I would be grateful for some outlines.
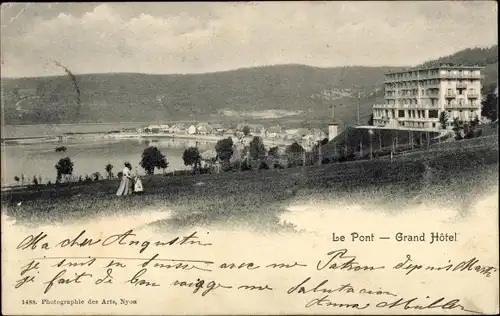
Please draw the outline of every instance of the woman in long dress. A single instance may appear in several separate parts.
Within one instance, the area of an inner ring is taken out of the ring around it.
[[[122,172],[123,173],[120,185],[116,194],[118,196],[120,196],[129,195],[133,193],[133,182],[131,172],[132,168],[130,163],[127,162]]]

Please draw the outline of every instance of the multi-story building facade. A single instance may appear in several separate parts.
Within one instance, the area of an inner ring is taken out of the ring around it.
[[[464,122],[480,117],[481,107],[481,94],[482,82],[481,67],[469,66],[441,65],[436,67],[421,69],[414,69],[386,74],[385,87],[385,103],[373,105],[373,124],[377,126],[398,129],[430,130],[436,131],[442,127],[439,121],[440,113],[444,111],[447,115],[449,126],[455,117]]]

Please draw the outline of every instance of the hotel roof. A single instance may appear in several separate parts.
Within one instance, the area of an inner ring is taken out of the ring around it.
[[[387,72],[386,75],[395,74],[401,74],[411,72],[427,70],[446,69],[466,69],[479,70],[483,68],[482,66],[474,65],[473,66],[449,64],[439,64],[441,65],[437,65],[425,67],[421,67],[409,68],[405,70],[391,72]]]

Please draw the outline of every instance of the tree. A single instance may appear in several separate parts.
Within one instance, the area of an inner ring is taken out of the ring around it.
[[[16,177],[15,175],[14,180],[19,184],[20,179],[17,175]]]
[[[455,138],[456,140],[460,140],[463,139],[462,131],[463,129],[463,122],[458,119],[459,118],[454,118],[453,123],[453,130],[455,133]]]
[[[233,154],[233,142],[231,137],[227,137],[229,138],[219,140],[216,144],[215,149],[216,150],[218,159],[225,162],[229,162],[229,161]]]
[[[162,169],[166,169],[168,165],[166,158],[156,146],[152,146],[147,148],[143,151],[141,160],[139,164],[145,170],[148,175],[152,175],[155,168]]]
[[[372,113],[369,118],[368,123],[369,126],[373,126],[374,122],[374,117]]]
[[[202,169],[201,168],[201,156],[197,147],[188,147],[184,152],[182,157],[184,162],[184,165],[188,166],[192,166],[194,171]]]
[[[109,163],[105,166],[105,170],[107,174],[107,178],[110,179],[112,178],[112,170],[114,166],[111,164]]]
[[[69,157],[64,157],[66,158],[61,158],[55,166],[57,173],[57,175],[56,182],[60,182],[62,178],[62,176],[67,176],[65,177],[72,175],[73,171],[74,164]]]
[[[268,152],[268,156],[269,156],[275,159],[279,159],[279,150],[277,146],[273,147],[271,147]]]
[[[492,92],[487,94],[485,99],[483,100],[482,105],[481,115],[485,117],[486,117],[492,121],[496,121],[498,118],[498,99],[496,94]]]
[[[37,186],[39,184],[38,180],[36,176],[34,176],[32,181],[33,185]]]
[[[442,129],[446,129],[447,127],[448,120],[448,116],[446,112],[444,111],[443,110],[440,114],[439,119],[440,124]]]
[[[269,169],[269,165],[264,161],[260,161],[258,169],[261,170],[265,170]]]
[[[288,158],[288,166],[290,167],[294,167],[303,165],[303,156],[305,152],[304,148],[299,144],[296,141],[290,145],[286,147],[285,152]]]
[[[255,136],[252,140],[249,145],[249,152],[251,159],[256,160],[265,158],[266,154],[266,150],[263,142],[261,138],[257,136]]]
[[[100,180],[101,178],[101,174],[98,172],[94,172],[92,175],[93,180],[96,181]]]
[[[317,142],[313,147],[311,151],[310,160],[310,164],[316,164],[319,160],[320,151],[320,147],[322,148],[329,142],[328,138],[325,138],[320,141]],[[323,161],[323,156],[322,158],[322,163]]]
[[[246,136],[248,136],[250,133],[250,128],[248,126],[244,126],[242,130],[243,134]]]
[[[479,126],[480,121],[478,117],[479,116],[475,116],[475,118],[474,119],[470,121],[470,127],[473,131],[474,130]]]

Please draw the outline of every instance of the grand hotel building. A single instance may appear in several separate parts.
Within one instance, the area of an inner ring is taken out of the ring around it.
[[[375,126],[399,129],[436,131],[440,129],[439,116],[444,110],[447,114],[449,127],[455,117],[465,122],[480,116],[481,108],[481,90],[482,84],[481,67],[475,67],[447,65],[443,65],[435,67],[422,69],[413,69],[401,72],[386,73],[385,88],[385,103],[373,105],[373,122]]]

